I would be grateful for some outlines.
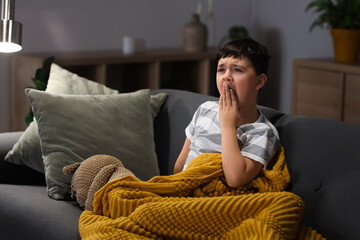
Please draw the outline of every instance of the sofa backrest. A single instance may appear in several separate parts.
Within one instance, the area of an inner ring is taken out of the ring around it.
[[[186,91],[164,89],[159,90],[153,90],[152,93],[165,92],[169,95],[166,100],[154,122],[155,142],[160,171],[161,175],[165,175],[172,174],[175,162],[181,150],[185,140],[185,129],[191,120],[194,113],[200,104],[209,100],[216,100],[217,98]]]

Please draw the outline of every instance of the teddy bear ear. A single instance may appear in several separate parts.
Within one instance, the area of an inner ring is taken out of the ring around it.
[[[67,175],[72,175],[78,168],[81,164],[82,163],[78,162],[71,165],[68,165],[64,167],[63,168],[63,173]]]

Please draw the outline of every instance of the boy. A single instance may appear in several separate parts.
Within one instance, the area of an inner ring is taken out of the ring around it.
[[[218,90],[220,94],[219,102],[204,102],[195,113],[192,120],[186,130],[186,140],[175,164],[174,174],[184,170],[191,160],[202,153],[221,152],[224,176],[228,185],[235,188],[246,184],[256,177],[272,158],[279,146],[279,136],[276,129],[256,107],[258,92],[265,84],[267,80],[267,70],[270,57],[265,47],[251,39],[231,41],[220,49],[217,58],[218,63],[216,81]]]

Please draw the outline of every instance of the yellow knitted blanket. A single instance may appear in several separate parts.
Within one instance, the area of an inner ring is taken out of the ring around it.
[[[304,208],[302,200],[294,194],[282,191],[291,182],[284,156],[284,151],[281,146],[275,158],[276,162],[271,170],[263,170],[260,175],[246,186],[236,189],[227,187],[223,173],[221,162],[221,154],[202,154],[191,162],[185,171],[174,175],[166,176],[157,176],[146,182],[140,181],[131,176],[111,181],[95,194],[94,211],[84,211],[80,217],[79,226],[80,234],[83,240],[104,239],[261,239],[325,239],[313,230],[300,224]]]

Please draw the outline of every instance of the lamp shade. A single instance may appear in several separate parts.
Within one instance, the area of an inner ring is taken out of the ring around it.
[[[21,50],[22,48],[21,43],[22,39],[21,35],[22,29],[22,24],[18,22],[11,20],[1,20],[0,31],[0,52],[16,52]]]
[[[0,52],[16,52],[22,49],[21,42],[22,44],[22,24],[14,20],[14,0],[1,0],[1,11],[0,34]]]

